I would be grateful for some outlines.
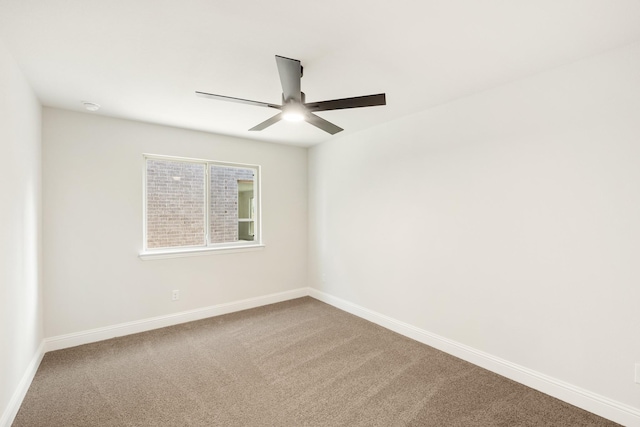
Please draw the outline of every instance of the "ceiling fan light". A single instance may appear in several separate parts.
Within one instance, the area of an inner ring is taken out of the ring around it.
[[[290,103],[284,106],[283,111],[282,118],[287,121],[294,122],[299,122],[304,120],[305,116],[303,107],[297,103]]]
[[[302,113],[298,112],[287,112],[283,113],[283,119],[292,122],[299,122],[304,120],[304,116]]]

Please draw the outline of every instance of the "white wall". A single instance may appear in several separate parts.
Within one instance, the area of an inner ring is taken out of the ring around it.
[[[42,295],[40,271],[41,245],[41,183],[40,166],[41,146],[40,142],[41,106],[13,59],[0,40],[0,355],[0,426],[12,419],[25,377],[29,377],[34,360],[38,359],[38,348],[43,338],[42,323]]]
[[[43,230],[45,301],[45,335],[51,337],[186,311],[305,287],[307,278],[307,151],[303,148],[251,141],[56,109],[44,108],[43,117]],[[137,257],[142,248],[142,189],[143,153],[178,156],[262,165],[263,226],[264,250],[249,252],[142,261]],[[172,289],[180,289],[180,301],[171,301]]]
[[[635,44],[433,109],[314,147],[310,152],[310,285],[325,293],[627,405],[640,409],[640,384],[634,384],[633,367],[640,359],[640,44]]]

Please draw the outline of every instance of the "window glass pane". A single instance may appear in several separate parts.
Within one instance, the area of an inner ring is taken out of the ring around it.
[[[196,163],[151,159],[147,159],[147,188],[147,248],[164,248],[186,246],[201,246],[206,244],[205,237],[205,165]]]
[[[255,178],[255,170],[250,168],[232,167],[227,167],[216,165],[210,165],[210,244],[234,242],[241,240],[254,240],[254,228],[253,224],[255,208],[250,208],[254,198]],[[238,226],[246,221],[247,225]]]

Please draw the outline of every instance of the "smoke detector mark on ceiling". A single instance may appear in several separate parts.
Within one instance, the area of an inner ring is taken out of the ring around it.
[[[86,101],[81,101],[82,104],[86,110],[93,112],[98,111],[100,107],[100,105],[98,104]]]

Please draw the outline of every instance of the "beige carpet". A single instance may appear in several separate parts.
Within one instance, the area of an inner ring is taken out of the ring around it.
[[[17,427],[124,426],[611,426],[616,424],[407,338],[307,297],[291,301],[162,329],[58,351],[46,354],[13,425]]]

